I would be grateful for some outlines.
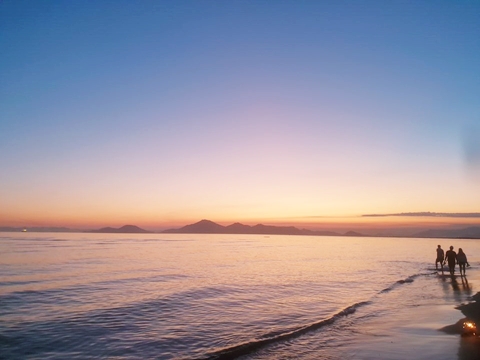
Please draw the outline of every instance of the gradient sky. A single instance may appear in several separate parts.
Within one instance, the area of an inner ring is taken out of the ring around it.
[[[3,0],[0,9],[0,225],[97,226],[120,226],[130,222],[147,228],[161,228],[207,218],[220,223],[302,223],[314,228],[330,221],[366,221],[362,214],[394,214],[408,212],[472,213],[480,211],[480,1],[47,1]]]

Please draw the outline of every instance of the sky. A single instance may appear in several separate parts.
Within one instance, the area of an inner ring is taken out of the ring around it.
[[[226,225],[234,223],[298,224],[313,229],[342,224],[425,225],[480,224],[480,1],[264,1],[260,0],[204,1],[48,1],[3,0],[0,5],[0,226],[64,226],[80,228],[133,224],[150,229],[161,229],[207,219]]]

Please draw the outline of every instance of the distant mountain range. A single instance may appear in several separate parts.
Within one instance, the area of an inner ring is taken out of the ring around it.
[[[187,233],[210,234],[253,234],[276,235],[308,235],[339,236],[339,233],[328,231],[314,231],[305,229],[301,229],[291,226],[269,226],[261,224],[258,224],[254,226],[250,226],[239,223],[235,223],[228,226],[223,226],[208,220],[202,220],[196,223],[188,225],[178,229],[169,229],[162,232],[165,233]]]
[[[407,236],[397,234],[393,228],[390,232],[386,229],[381,234],[366,234],[353,231],[348,231],[344,233],[329,231],[319,231],[304,229],[300,229],[293,226],[274,226],[259,224],[252,226],[242,224],[238,222],[227,226],[223,226],[209,220],[202,220],[196,223],[184,226],[180,228],[161,231],[161,233],[180,234],[248,234],[271,235],[299,235],[322,236],[342,236],[361,237],[365,236],[376,237],[404,237],[427,238],[463,238],[480,239],[480,226],[474,226],[458,229],[431,229],[417,232]],[[30,228],[0,227],[0,232],[17,232],[21,231],[38,232],[79,232],[102,233],[154,233],[134,225],[126,225],[119,228],[106,227],[95,230],[85,231],[70,229],[62,227],[34,227]]]
[[[196,223],[188,225],[178,229],[171,229],[163,231],[163,233],[187,233],[210,234],[248,234],[283,235],[302,235],[325,236],[345,236],[360,237],[368,236],[372,237],[377,235],[360,233],[355,231],[348,231],[343,233],[328,231],[317,231],[305,229],[301,229],[291,226],[271,226],[260,224],[254,226],[250,226],[239,223],[235,223],[228,226],[223,226],[208,220],[202,220]],[[387,230],[380,236],[428,238],[465,238],[480,239],[480,226],[475,226],[459,229],[431,229],[415,233],[409,236],[399,236],[391,233],[389,234]]]
[[[440,229],[433,229],[422,231],[412,235],[412,237],[431,238],[471,238],[476,239],[480,238],[480,227],[466,227],[468,228],[444,230]]]

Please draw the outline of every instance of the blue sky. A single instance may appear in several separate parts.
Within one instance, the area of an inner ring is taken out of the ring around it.
[[[0,225],[18,224],[123,225],[124,221],[158,227],[204,218],[221,221],[295,222],[316,216],[349,217],[368,213],[437,212],[476,212],[480,203],[479,171],[480,101],[480,3],[471,1],[104,1],[3,1],[0,5],[0,150],[0,200]]]

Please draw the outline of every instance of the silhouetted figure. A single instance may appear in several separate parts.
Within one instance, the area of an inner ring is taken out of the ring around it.
[[[455,251],[453,251],[453,246],[450,246],[450,250],[448,250],[445,254],[445,261],[448,262],[449,269],[450,275],[454,275],[457,258],[457,255]]]
[[[440,266],[443,273],[444,254],[444,250],[441,248],[441,244],[440,246],[439,244],[436,250],[437,255],[435,263],[436,269],[437,271],[438,269],[438,263],[440,263]]]
[[[457,262],[459,266],[460,272],[461,277],[462,275],[462,269],[463,271],[463,275],[466,275],[465,271],[465,267],[466,265],[470,266],[468,263],[466,254],[463,252],[462,248],[459,248],[457,256]]]

